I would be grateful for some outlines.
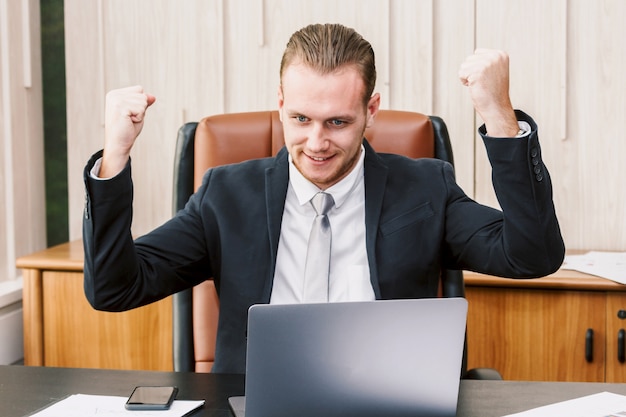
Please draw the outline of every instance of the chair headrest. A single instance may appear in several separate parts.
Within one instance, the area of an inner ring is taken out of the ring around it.
[[[283,130],[278,111],[268,111],[224,114],[206,117],[199,122],[196,131],[194,149],[194,169],[195,189],[199,186],[206,170],[212,167],[275,155],[284,145]],[[412,158],[427,157],[434,157],[435,153],[433,128],[429,117],[420,113],[390,110],[379,110],[372,128],[367,128],[364,135],[370,144],[377,152],[401,154]]]

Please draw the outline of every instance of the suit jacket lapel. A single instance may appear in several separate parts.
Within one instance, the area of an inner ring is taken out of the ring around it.
[[[265,193],[267,217],[267,225],[270,242],[270,261],[269,276],[267,276],[264,288],[263,298],[266,303],[269,303],[270,299],[276,265],[277,252],[280,235],[282,217],[284,210],[289,178],[288,171],[288,151],[283,147],[275,157],[275,164],[271,167],[266,169],[265,174]]]
[[[370,278],[377,300],[382,298],[380,290],[376,258],[376,242],[380,219],[388,172],[388,168],[380,159],[374,150],[365,139],[364,141],[365,153],[364,170],[365,198],[366,247],[370,272]]]

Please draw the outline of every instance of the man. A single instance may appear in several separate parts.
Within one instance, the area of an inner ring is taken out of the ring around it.
[[[553,205],[550,179],[541,158],[536,125],[525,113],[514,111],[508,95],[508,56],[501,51],[479,50],[462,64],[459,76],[468,88],[475,108],[486,124],[480,128],[493,169],[494,185],[503,212],[480,205],[468,198],[455,182],[452,167],[443,161],[428,159],[413,160],[401,156],[376,153],[363,138],[365,128],[375,123],[381,96],[373,92],[376,75],[372,46],[356,32],[340,25],[309,25],[291,36],[282,60],[277,102],[287,144],[277,156],[209,170],[201,186],[181,212],[157,229],[133,242],[130,231],[132,199],[129,153],[143,125],[147,109],[156,99],[137,86],[110,92],[107,96],[104,151],[93,156],[85,170],[87,196],[84,223],[85,269],[85,293],[93,307],[105,310],[125,310],[149,303],[213,277],[220,296],[220,318],[214,372],[245,373],[245,337],[248,306],[258,303],[309,303],[308,282],[320,284],[328,301],[436,297],[441,268],[473,270],[505,277],[535,277],[549,274],[559,268],[565,251]],[[332,235],[330,262],[324,279],[305,280],[308,238],[316,211],[309,202],[321,190],[333,197],[327,217]]]

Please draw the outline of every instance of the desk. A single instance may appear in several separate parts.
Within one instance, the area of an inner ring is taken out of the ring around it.
[[[194,416],[213,417],[231,417],[226,398],[236,395],[243,395],[245,378],[241,375],[226,375],[199,373],[182,373],[151,371],[134,371],[15,366],[0,366],[0,417],[22,417],[66,396],[75,393],[127,396],[135,385],[177,385],[180,390],[177,398],[191,400],[206,399],[206,405]],[[626,395],[626,386],[622,384],[590,383],[562,383],[494,381],[482,381],[462,380],[459,396],[458,417],[495,417],[603,391]]]
[[[560,270],[548,277],[525,280],[499,278],[465,271],[466,297],[469,303],[468,322],[468,367],[491,367],[497,369],[506,380],[610,382],[626,382],[626,362],[618,357],[618,334],[626,328],[625,315],[618,312],[626,310],[626,286],[612,281],[569,270]]]

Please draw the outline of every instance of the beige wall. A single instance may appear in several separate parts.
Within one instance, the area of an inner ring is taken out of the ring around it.
[[[354,27],[374,44],[379,74],[378,88],[385,108],[413,110],[445,118],[452,138],[459,181],[467,193],[485,204],[496,205],[491,187],[489,167],[475,131],[477,124],[467,93],[457,80],[457,67],[476,46],[506,49],[511,54],[511,92],[514,105],[529,112],[539,124],[542,147],[554,184],[555,202],[568,249],[626,250],[626,177],[624,124],[626,89],[624,49],[626,2],[615,0],[350,0],[183,0],[65,0],[66,32],[69,185],[71,238],[80,238],[83,201],[82,169],[88,157],[102,146],[104,93],[109,89],[138,83],[157,96],[157,102],[151,109],[141,137],[133,152],[133,173],[135,181],[135,208],[134,233],[142,234],[171,217],[171,188],[176,131],[182,123],[216,113],[275,108],[279,59],[290,33],[311,22],[340,22]]]
[[[15,267],[15,258],[46,247],[43,145],[43,134],[39,0],[0,0],[0,282],[15,279],[18,273]]]
[[[42,97],[39,0],[0,0],[0,341],[0,364],[11,364],[23,358],[22,306],[21,302],[22,284],[19,271],[15,268],[15,258],[44,248],[46,243],[45,216]]]

